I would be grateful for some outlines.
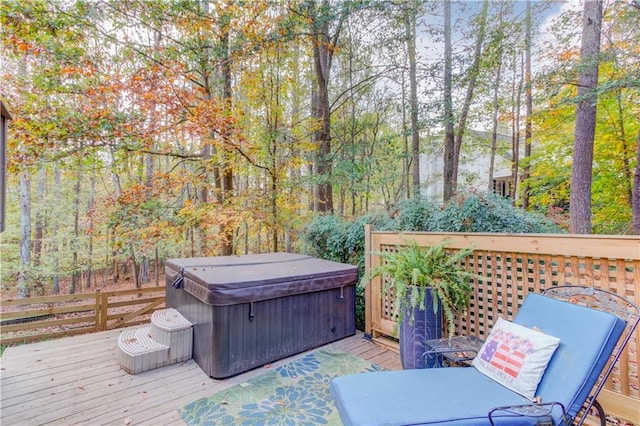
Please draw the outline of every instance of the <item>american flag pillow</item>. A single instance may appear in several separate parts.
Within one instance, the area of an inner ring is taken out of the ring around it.
[[[545,334],[499,318],[472,364],[479,371],[495,381],[531,400],[535,400],[535,392],[549,362],[560,342],[559,339]]]

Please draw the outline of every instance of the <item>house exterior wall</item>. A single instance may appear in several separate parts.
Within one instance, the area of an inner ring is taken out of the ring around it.
[[[469,147],[460,154],[458,185],[459,189],[486,191],[490,188],[489,179],[491,135],[485,132],[472,131],[465,140],[465,146]],[[441,201],[443,193],[443,151],[442,142],[444,138],[441,134],[430,137],[423,138],[424,146],[428,147],[420,157],[420,176],[423,196],[436,201]],[[511,141],[507,136],[499,135],[498,142],[498,152],[495,159],[493,179],[491,186],[497,192],[507,196],[500,189],[508,189],[512,186],[511,169]]]

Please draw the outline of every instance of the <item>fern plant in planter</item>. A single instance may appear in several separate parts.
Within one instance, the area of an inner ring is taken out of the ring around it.
[[[396,252],[387,252],[379,253],[382,263],[372,268],[366,279],[383,276],[388,278],[385,284],[385,292],[392,291],[395,297],[395,310],[400,328],[400,346],[403,368],[421,368],[425,366],[422,360],[424,349],[424,341],[442,337],[442,318],[444,317],[449,337],[455,333],[454,314],[466,310],[472,290],[470,280],[483,278],[460,267],[460,261],[468,257],[474,250],[467,248],[451,253],[445,250],[446,240],[439,244],[429,247],[420,247],[414,242],[398,248]]]

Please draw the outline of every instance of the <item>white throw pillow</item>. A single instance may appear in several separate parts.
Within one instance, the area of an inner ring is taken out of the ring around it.
[[[554,352],[560,343],[559,339],[508,321],[499,318],[472,364],[475,368],[485,375],[508,388],[533,401],[537,387]]]

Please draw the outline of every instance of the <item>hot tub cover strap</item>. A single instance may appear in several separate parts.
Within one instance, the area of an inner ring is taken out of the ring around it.
[[[179,274],[176,278],[172,283],[171,285],[176,289],[178,289],[182,288],[184,280],[184,269],[182,266],[179,270]]]

